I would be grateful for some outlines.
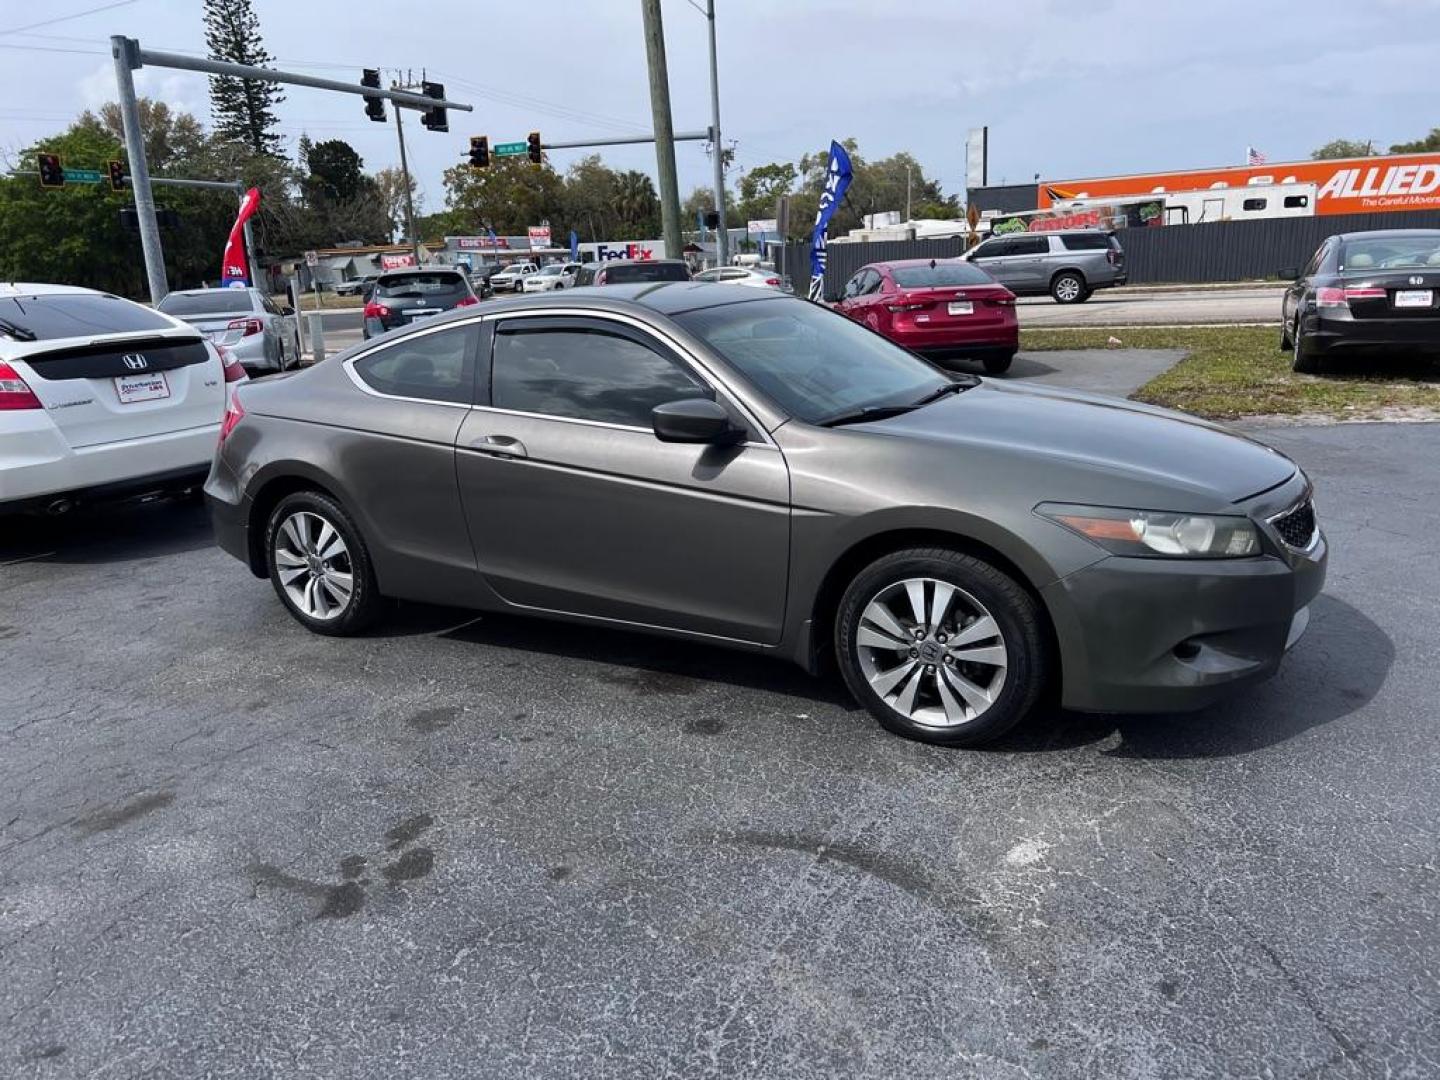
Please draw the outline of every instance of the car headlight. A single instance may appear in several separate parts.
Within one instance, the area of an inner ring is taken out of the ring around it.
[[[1259,531],[1250,519],[1242,516],[1186,514],[1146,510],[1045,503],[1036,508],[1037,513],[1085,537],[1106,550],[1118,555],[1189,558],[1231,558],[1252,556],[1260,552]]]

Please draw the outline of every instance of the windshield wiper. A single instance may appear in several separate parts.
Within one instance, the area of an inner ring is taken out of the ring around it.
[[[33,330],[15,323],[0,316],[0,331],[17,341],[33,342],[38,338]]]
[[[819,426],[832,427],[885,419],[912,411],[948,395],[972,388],[979,384],[979,380],[972,377],[963,377],[946,383],[916,401],[906,404],[882,406],[865,406],[842,412],[818,422]]]

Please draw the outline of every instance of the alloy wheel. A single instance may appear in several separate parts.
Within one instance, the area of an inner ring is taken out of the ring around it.
[[[889,707],[915,725],[932,728],[954,728],[974,721],[991,709],[1005,685],[1009,656],[1001,630],[992,614],[971,593],[936,578],[910,578],[885,586],[864,606],[854,635],[859,667],[874,693]]]
[[[332,523],[313,511],[296,511],[284,519],[276,531],[273,556],[281,585],[294,606],[307,616],[320,621],[329,621],[340,617],[349,606],[354,592],[354,570],[349,551],[342,536]]]
[[[1055,298],[1062,303],[1068,303],[1073,302],[1079,298],[1082,288],[1080,281],[1073,276],[1065,275],[1055,282]]]

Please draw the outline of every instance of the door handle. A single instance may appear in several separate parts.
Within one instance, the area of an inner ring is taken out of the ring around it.
[[[519,439],[508,436],[498,435],[488,435],[472,440],[469,444],[470,448],[484,454],[500,457],[523,458],[528,456],[525,446]]]

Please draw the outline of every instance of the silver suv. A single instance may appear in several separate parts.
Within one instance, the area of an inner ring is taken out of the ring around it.
[[[1094,229],[1030,233],[993,237],[981,243],[964,257],[1018,295],[1050,295],[1059,303],[1084,302],[1095,289],[1124,285],[1127,280],[1124,252],[1114,233]]]

